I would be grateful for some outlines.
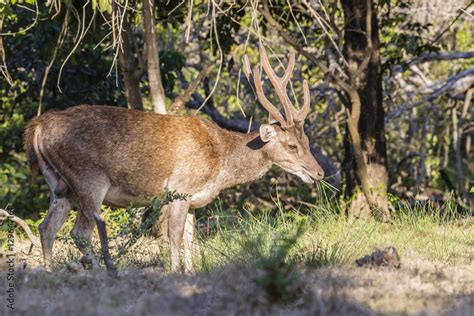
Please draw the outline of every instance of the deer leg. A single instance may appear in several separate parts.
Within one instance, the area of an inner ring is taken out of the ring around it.
[[[185,222],[183,242],[184,246],[184,264],[186,272],[193,272],[193,267],[192,256],[194,249],[195,243],[194,245],[195,229],[196,222],[195,217],[195,213],[194,209],[190,209],[186,217],[186,222]]]
[[[76,246],[81,252],[84,256],[79,260],[85,265],[90,264],[92,270],[98,269],[98,262],[97,258],[93,255],[92,248],[91,237],[92,231],[94,227],[94,222],[85,216],[82,211],[77,212],[76,221],[74,226],[70,234],[73,239]]]
[[[110,274],[115,275],[117,274],[117,270],[112,260],[110,255],[107,235],[106,228],[106,224],[105,222],[100,215],[96,212],[94,215],[95,220],[97,225],[99,236],[101,244],[101,249],[105,264],[107,269]]]
[[[78,204],[80,205],[82,215],[86,217],[88,221],[95,221],[98,230],[101,246],[101,250],[107,270],[110,274],[115,275],[117,271],[115,265],[114,265],[110,255],[105,222],[99,214],[100,208],[107,192],[110,187],[110,183],[107,177],[94,175],[96,176],[84,177],[88,180],[80,181],[78,180],[76,184],[77,190],[75,190]]]
[[[170,244],[171,258],[171,269],[174,273],[179,269],[180,263],[180,250],[183,238],[184,229],[189,208],[189,202],[178,200],[180,201],[175,201],[169,204],[169,211],[170,213],[168,227],[168,235]]]
[[[56,235],[60,228],[62,226],[71,210],[71,204],[68,198],[59,198],[54,194],[52,192],[51,196],[49,209],[47,214],[44,220],[39,226],[39,230],[43,254],[44,260],[44,266],[47,271],[51,271],[52,267],[52,261],[53,247]]]

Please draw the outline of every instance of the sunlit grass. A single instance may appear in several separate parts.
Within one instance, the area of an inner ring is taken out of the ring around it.
[[[373,251],[376,247],[394,246],[402,257],[418,258],[448,264],[471,263],[474,257],[474,227],[467,217],[455,216],[449,201],[441,207],[437,208],[420,205],[410,206],[400,203],[391,223],[383,223],[371,220],[352,219],[342,215],[332,209],[304,210],[304,215],[299,212],[286,212],[278,211],[275,215],[264,211],[255,213],[243,212],[238,215],[214,215],[213,233],[205,234],[201,232],[199,240],[199,250],[195,257],[195,263],[200,270],[208,271],[235,261],[246,263],[251,262],[260,256],[267,256],[277,249],[279,240],[295,233],[303,222],[305,230],[285,260],[289,262],[315,267],[330,265],[339,265],[352,264],[354,260]],[[257,245],[249,246],[250,240],[259,240]]]

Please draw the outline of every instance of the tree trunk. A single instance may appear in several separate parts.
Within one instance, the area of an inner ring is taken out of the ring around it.
[[[164,90],[161,79],[159,55],[159,49],[157,41],[155,29],[154,8],[154,0],[143,0],[143,19],[146,51],[150,91],[154,112],[164,114],[166,114]]]
[[[380,55],[380,45],[377,16],[373,9],[373,1],[343,0],[342,5],[344,13],[344,46],[343,53],[349,65],[351,84],[354,88],[353,93],[348,93],[351,101],[351,114],[346,127],[346,134],[344,143],[345,151],[345,158],[343,164],[343,171],[345,176],[346,196],[351,200],[347,211],[353,216],[366,217],[374,213],[374,207],[378,209],[384,218],[389,217],[388,206],[386,195],[388,178],[386,144],[384,128],[384,115],[382,91],[382,79]],[[351,121],[352,113],[360,110],[360,114],[355,121]]]
[[[143,105],[140,87],[140,79],[143,72],[143,68],[140,61],[135,58],[133,50],[135,45],[133,45],[134,41],[134,36],[127,21],[124,21],[123,26],[124,28],[122,32],[122,49],[119,49],[119,62],[125,88],[125,95],[127,102],[129,108],[143,110]],[[139,57],[139,52],[136,52]]]

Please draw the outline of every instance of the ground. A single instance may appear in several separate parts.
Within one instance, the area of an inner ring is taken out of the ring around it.
[[[173,274],[168,271],[167,251],[160,242],[151,237],[144,237],[123,257],[116,259],[120,271],[118,277],[108,276],[105,270],[72,272],[69,263],[80,256],[72,245],[60,238],[55,247],[56,266],[53,272],[45,272],[41,267],[41,252],[36,247],[31,250],[27,241],[17,238],[15,246],[17,253],[17,270],[15,274],[15,311],[8,311],[4,299],[1,307],[7,314],[18,315],[196,315],[230,314],[285,315],[376,315],[380,314],[439,315],[472,315],[474,310],[474,231],[472,218],[445,220],[437,216],[400,216],[391,223],[379,223],[372,221],[348,220],[337,215],[318,215],[308,221],[306,215],[276,215],[270,216],[244,216],[200,236],[195,261],[197,272],[192,274]],[[392,267],[358,267],[355,260],[377,248],[392,245],[400,254],[401,264],[399,269]]]
[[[258,270],[236,264],[232,264],[209,273],[203,272],[195,275],[165,274],[162,269],[151,268],[123,270],[118,278],[109,277],[105,271],[74,274],[66,271],[47,273],[41,270],[27,269],[17,273],[17,289],[14,314],[25,315],[35,314],[41,315],[127,315],[131,313],[139,315],[252,314],[336,314],[340,315],[357,314],[371,315],[382,314],[472,315],[474,308],[474,267],[470,265],[443,265],[413,258],[404,258],[400,269],[386,268],[361,268],[353,266],[327,267],[302,271],[301,292],[293,302],[285,304],[274,303],[268,299],[265,292],[253,282],[259,274]]]

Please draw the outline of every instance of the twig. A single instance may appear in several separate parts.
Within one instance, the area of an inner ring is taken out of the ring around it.
[[[34,1],[35,5],[35,17],[32,23],[25,28],[20,30],[21,31],[14,32],[10,32],[2,33],[0,29],[0,36],[12,36],[16,35],[20,33],[26,32],[32,28],[37,24],[39,15],[38,1]],[[9,3],[8,5],[10,5]]]
[[[7,67],[6,58],[6,54],[3,43],[3,38],[4,37],[0,36],[0,63],[1,61],[0,67],[0,71],[3,76],[11,86],[13,85],[13,81],[10,75]],[[5,16],[4,15],[0,17],[0,32],[2,32],[3,24]]]
[[[0,221],[5,221],[3,220],[8,219],[18,224],[25,232],[28,238],[32,244],[36,247],[41,247],[40,243],[36,237],[34,235],[29,227],[27,223],[26,223],[20,218],[7,212],[6,210],[2,209],[0,209]]]
[[[85,23],[86,11],[86,7],[88,6],[89,2],[88,0],[87,3],[83,6],[82,15],[83,13],[82,26],[81,33],[79,37],[73,48],[67,56],[63,62],[60,68],[58,76],[57,83],[58,90],[62,93],[62,91],[60,85],[60,81],[63,69],[65,65],[79,46],[82,40],[88,31],[95,17],[95,10],[92,17],[91,18],[89,23],[85,29],[84,27]]]
[[[263,8],[261,12],[263,16],[271,26],[277,30],[286,42],[292,46],[300,53],[308,59],[315,63],[324,73],[329,73],[339,86],[343,90],[347,92],[351,89],[351,86],[343,80],[334,74],[330,74],[328,67],[319,59],[303,47],[273,18],[269,10],[268,4],[268,0],[263,0]]]
[[[62,47],[67,31],[69,19],[70,10],[72,5],[70,3],[67,7],[60,33],[57,40],[56,45],[53,51],[53,55],[49,63],[45,69],[41,85],[40,91],[39,102],[37,112],[37,116],[41,115],[42,109],[42,103],[44,95],[44,92],[50,70],[54,63],[56,59],[59,48]]]
[[[459,18],[470,6],[474,4],[474,1],[471,1],[466,7],[462,8],[461,8],[459,13],[444,30],[433,40],[432,39],[431,44],[433,44],[439,40],[450,28]]]

